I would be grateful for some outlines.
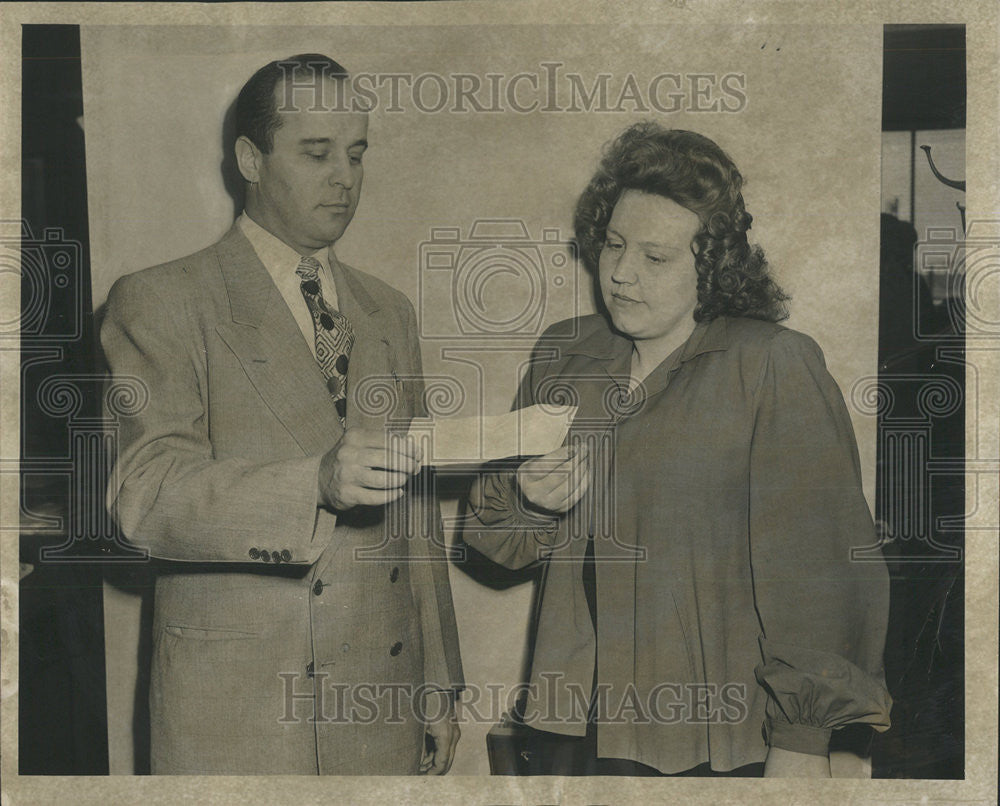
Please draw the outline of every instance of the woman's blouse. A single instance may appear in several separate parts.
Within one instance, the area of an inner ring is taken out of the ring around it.
[[[630,395],[627,391],[632,342],[610,330],[603,317],[595,315],[555,324],[539,341],[515,405],[574,402],[580,405],[569,436],[589,443],[593,476],[588,494],[565,517],[546,516],[532,509],[518,494],[513,468],[495,467],[474,483],[464,541],[500,563],[516,569],[540,560],[544,564],[525,720],[538,729],[583,736],[593,695],[595,702],[599,756],[633,759],[664,772],[678,772],[708,761],[719,771],[765,760],[768,745],[814,754],[826,754],[831,730],[856,721],[887,729],[891,701],[884,684],[882,657],[888,613],[888,576],[862,489],[858,452],[847,408],[815,342],[800,333],[763,321],[722,317],[696,327],[687,341]],[[592,540],[596,574],[596,630],[582,582],[583,556]]]

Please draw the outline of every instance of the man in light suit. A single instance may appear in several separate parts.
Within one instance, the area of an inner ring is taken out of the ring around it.
[[[338,262],[333,249],[354,215],[360,196],[368,119],[351,101],[346,71],[327,56],[307,55],[265,65],[246,83],[237,100],[236,160],[246,183],[246,209],[219,243],[187,257],[121,278],[110,292],[101,340],[113,376],[136,376],[149,387],[146,407],[120,420],[119,449],[107,498],[125,536],[157,558],[151,690],[152,768],[153,773],[445,774],[459,736],[453,700],[463,683],[437,503],[412,491],[422,456],[413,442],[391,437],[385,418],[401,423],[423,412],[420,352],[413,306],[386,283]],[[363,387],[386,382],[395,392],[390,410],[365,405]]]

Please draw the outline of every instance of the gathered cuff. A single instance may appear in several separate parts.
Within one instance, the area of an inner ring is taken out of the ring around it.
[[[820,755],[824,756],[828,754],[830,740],[833,730],[829,728],[814,727],[809,725],[795,724],[768,718],[764,722],[766,742],[769,746],[812,755]]]
[[[479,496],[472,495],[467,502],[472,513],[483,526],[488,527],[505,526],[530,531],[542,545],[547,545],[558,530],[559,521],[558,517],[535,512],[524,500],[518,491],[514,473],[510,472],[483,474]]]
[[[769,694],[766,710],[765,733],[769,745],[794,751],[820,755],[826,755],[832,731],[853,723],[867,724],[881,733],[890,727],[889,715],[892,700],[885,686],[882,672],[869,673],[838,654],[771,641],[760,638],[764,662],[755,669],[756,678]]]

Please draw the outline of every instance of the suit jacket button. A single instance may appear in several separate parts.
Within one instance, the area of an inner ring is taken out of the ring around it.
[[[313,587],[313,594],[317,596],[321,595],[322,592],[325,585],[321,580],[316,580]]]
[[[259,559],[260,555],[260,551],[255,547],[249,548],[249,557],[253,560]]]
[[[282,561],[287,562],[291,560],[292,556],[289,550],[286,549],[281,551],[281,555],[280,556]]]
[[[391,648],[389,652],[390,656],[398,656],[401,651],[403,646],[402,642],[396,642]]]
[[[270,562],[271,558],[270,554],[267,549],[262,549],[260,553],[260,559],[264,562]]]
[[[390,583],[394,583],[398,580],[399,574],[399,567],[393,567],[390,573]]]

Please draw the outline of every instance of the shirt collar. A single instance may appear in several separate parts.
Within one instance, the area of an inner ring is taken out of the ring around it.
[[[685,343],[680,359],[681,363],[708,352],[727,350],[729,346],[727,318],[722,315],[710,321],[697,324],[691,335]]]
[[[257,223],[244,211],[236,220],[267,270],[274,277],[286,277],[289,272],[294,273],[302,257],[297,251]],[[331,247],[322,247],[310,255],[319,261],[325,272],[330,271],[332,256]]]
[[[632,349],[632,340],[611,329],[604,316],[604,325],[585,337],[575,344],[567,346],[562,352],[568,355],[577,354],[586,356],[599,360],[608,361],[618,357]],[[708,322],[698,323],[684,344],[679,359],[680,364],[704,353],[729,349],[726,317],[720,316]]]

